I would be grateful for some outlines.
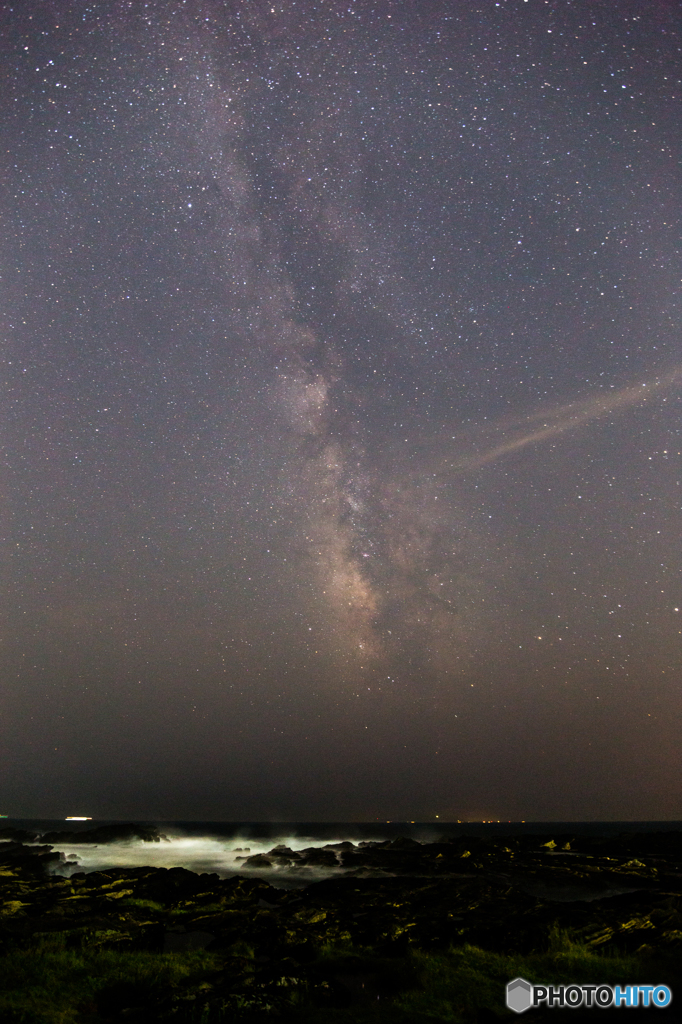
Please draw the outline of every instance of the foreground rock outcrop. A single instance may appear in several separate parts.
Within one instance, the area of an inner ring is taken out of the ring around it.
[[[466,942],[490,951],[522,953],[545,950],[559,932],[585,947],[637,953],[653,963],[682,963],[682,833],[633,834],[607,840],[564,835],[461,839],[425,844],[403,839],[382,843],[342,843],[296,852],[284,847],[245,860],[252,876],[221,879],[215,874],[197,874],[184,869],[140,868],[60,875],[49,873],[59,866],[61,854],[49,844],[26,845],[38,837],[4,830],[0,835],[0,954],[14,948],[27,949],[58,941],[66,948],[185,953],[206,950],[216,954],[211,972],[188,987],[157,996],[154,1005],[136,1006],[134,992],[125,997],[117,1011],[91,1007],[84,1020],[139,1020],[228,1020],[218,1013],[292,1014],[292,992],[305,993],[306,1002],[322,1008],[348,1005],[374,991],[387,999],[407,981],[385,970],[379,983],[361,964],[368,950],[384,964],[397,963],[408,949],[443,950]],[[254,870],[289,869],[307,863],[339,866],[339,876],[299,888],[282,889],[252,875]],[[348,968],[320,958],[320,951],[331,946],[358,951],[358,965]]]

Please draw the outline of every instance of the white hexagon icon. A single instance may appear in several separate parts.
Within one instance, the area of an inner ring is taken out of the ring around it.
[[[524,979],[520,977],[508,982],[506,993],[506,1006],[517,1013],[521,1013],[529,1009],[532,1004],[532,985]]]

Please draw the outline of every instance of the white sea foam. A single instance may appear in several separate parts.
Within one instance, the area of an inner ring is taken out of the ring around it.
[[[273,866],[269,868],[250,868],[245,862],[250,857],[268,852],[278,845],[283,845],[294,851],[313,847],[320,848],[343,840],[343,836],[334,840],[285,835],[263,839],[176,835],[166,832],[169,841],[147,842],[139,840],[118,841],[99,845],[60,843],[55,844],[55,849],[64,854],[65,860],[54,867],[54,874],[69,875],[79,871],[89,872],[117,868],[148,867],[163,868],[181,867],[200,873],[206,872],[217,873],[222,879],[238,874],[263,879],[275,885],[289,887],[331,877],[341,872],[341,868],[318,866]]]

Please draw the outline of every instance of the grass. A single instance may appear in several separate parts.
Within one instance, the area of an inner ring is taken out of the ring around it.
[[[499,954],[468,945],[452,949],[443,955],[416,951],[412,955],[420,974],[421,988],[406,992],[396,1000],[396,1006],[410,1014],[415,1021],[450,1022],[466,1022],[475,1020],[479,1011],[484,1009],[496,1014],[513,1017],[504,1005],[504,995],[507,982],[520,975],[533,984],[551,984],[555,986],[571,983],[584,984],[597,983],[620,984],[650,981],[655,972],[659,980],[660,968],[653,972],[635,955],[596,952],[564,938],[547,952],[523,956]]]
[[[135,951],[122,951],[92,948],[77,950],[65,948],[64,935],[44,936],[36,948],[12,950],[0,959],[0,1019],[8,1024],[76,1024],[82,1011],[97,1012],[104,994],[108,992],[107,1003],[111,1008],[119,998],[124,998],[135,991],[141,1000],[151,1002],[189,979],[201,976],[216,968],[216,957],[203,951],[193,951],[182,955]]]
[[[553,932],[548,951],[525,956],[497,953],[466,944],[436,953],[411,948],[403,957],[379,957],[371,950],[344,945],[324,947],[310,969],[310,977],[319,983],[309,988],[316,1000],[328,989],[331,994],[328,1006],[307,1006],[304,990],[282,991],[278,1004],[285,1020],[314,1024],[469,1024],[487,1013],[489,1019],[513,1016],[504,1006],[505,983],[519,975],[535,984],[673,982],[679,974],[671,955],[667,968],[658,955],[655,965],[638,954],[622,954],[612,949],[595,950],[572,941],[566,933]],[[68,948],[63,933],[42,935],[31,948],[13,949],[0,959],[0,1019],[7,1024],[78,1024],[82,1013],[99,1014],[132,1005],[154,1005],[162,997],[189,984],[199,993],[202,979],[219,969],[225,957],[208,952],[164,953],[109,949],[95,942],[80,949]],[[202,997],[172,1018],[179,1023],[216,1024],[242,1018],[237,1004],[231,1001],[229,1009]],[[228,951],[249,960],[254,951],[245,944]],[[252,1006],[267,1006],[269,1000],[254,987]],[[253,1019],[245,1002],[244,1016]]]
[[[131,898],[125,898],[120,901],[121,906],[131,908],[150,910],[158,912],[162,912],[166,909],[163,904],[152,900],[139,898],[129,897]]]
[[[471,1024],[486,1015],[488,1020],[517,1019],[504,1003],[506,983],[519,975],[534,984],[606,984],[651,983],[673,983],[680,978],[679,957],[671,953],[666,964],[659,954],[651,961],[644,955],[621,953],[613,949],[598,951],[571,940],[569,934],[554,930],[548,951],[524,956],[491,952],[472,945],[459,946],[437,953],[413,949],[398,967],[407,984],[390,999],[383,993],[380,974],[373,992],[365,1004],[341,1009],[309,1010],[298,1013],[290,1019],[306,1024],[324,1021],[328,1024]],[[343,950],[343,955],[350,960],[351,950]],[[325,955],[331,959],[334,950],[328,948]],[[371,957],[364,967],[371,970]],[[395,966],[390,972],[395,979]]]

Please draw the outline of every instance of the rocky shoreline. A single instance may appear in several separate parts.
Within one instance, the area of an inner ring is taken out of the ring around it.
[[[124,1020],[219,1021],[248,1016],[309,1020],[315,1006],[323,1016],[376,999],[388,1007],[394,994],[410,984],[406,957],[410,950],[437,951],[468,945],[499,954],[528,955],[546,951],[559,936],[581,948],[635,956],[672,974],[682,961],[682,833],[624,834],[612,840],[565,835],[482,838],[466,837],[425,844],[404,837],[388,842],[333,843],[296,852],[283,845],[243,861],[252,874],[222,879],[216,874],[197,874],[182,868],[132,868],[59,875],[66,866],[58,845],[111,842],[122,838],[161,842],[166,838],[153,829],[130,825],[42,835],[14,829],[0,829],[0,955],[14,950],[54,948],[191,955],[204,951],[212,956],[209,968],[172,991],[142,993],[123,983],[80,1008],[72,1019],[85,1022]],[[280,889],[253,874],[284,868],[292,872],[312,866],[337,867],[340,875],[299,888]],[[344,950],[342,967],[320,951]],[[377,971],[367,967],[368,950],[382,967]],[[506,1014],[501,992],[499,1014]]]

